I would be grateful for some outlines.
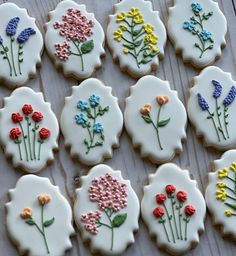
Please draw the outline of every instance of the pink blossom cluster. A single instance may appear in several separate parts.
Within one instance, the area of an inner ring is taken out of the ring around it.
[[[56,50],[55,54],[60,60],[65,61],[69,58],[70,48],[70,46],[68,42],[66,41],[65,41],[61,44],[55,44],[55,48]]]
[[[90,186],[88,191],[90,200],[94,202],[98,202],[98,205],[101,210],[109,209],[113,211],[114,212],[116,212],[123,208],[127,206],[127,188],[126,184],[120,183],[117,179],[113,178],[111,174],[107,173],[106,174],[98,178],[94,178],[92,182],[92,185]]]
[[[88,19],[84,16],[82,15],[81,11],[76,9],[71,8],[67,10],[67,15],[64,15],[62,19],[63,22],[61,23],[57,21],[53,24],[55,30],[56,29],[60,29],[59,35],[64,36],[69,40],[73,39],[74,40],[78,40],[82,42],[86,41],[86,38],[91,36],[93,34],[92,29],[94,27],[94,23],[93,21]]]
[[[89,232],[94,235],[98,234],[98,230],[99,232],[97,225],[96,227],[97,222],[101,217],[101,212],[99,211],[95,211],[93,212],[91,211],[86,214],[82,214],[80,220],[81,218],[81,221],[85,223],[84,228]]]

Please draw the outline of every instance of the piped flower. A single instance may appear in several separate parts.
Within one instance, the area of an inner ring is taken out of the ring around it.
[[[215,80],[212,80],[212,83],[215,87],[215,89],[213,93],[213,97],[215,98],[219,98],[221,95],[223,87],[221,86],[223,85],[219,84],[221,83]]]
[[[88,102],[83,100],[79,100],[77,104],[77,108],[83,111],[88,109],[89,108],[88,103]]]
[[[227,192],[226,194],[225,189],[221,188],[222,189],[218,189],[216,192],[216,199],[218,200],[225,201],[227,197]]]
[[[96,133],[102,133],[104,129],[101,123],[95,123],[93,126],[93,131]]]
[[[170,195],[174,193],[175,193],[176,189],[176,187],[175,186],[170,184],[171,185],[166,185],[165,190],[168,195]]]
[[[234,86],[232,86],[226,98],[224,99],[223,104],[226,108],[227,107],[231,104],[232,104],[236,96],[236,87]]]
[[[221,182],[217,182],[216,185],[220,188],[226,188],[227,186],[225,183]]]
[[[178,191],[176,196],[180,203],[181,202],[182,203],[186,201],[188,197],[187,198],[187,193],[184,191]]]
[[[116,21],[118,23],[125,20],[126,16],[126,13],[124,12],[120,12],[122,13],[117,14]]]
[[[20,18],[19,17],[15,17],[11,19],[7,25],[6,30],[6,32],[7,36],[14,36],[16,33],[17,27],[20,20]]]
[[[41,194],[38,196],[38,200],[39,204],[43,205],[48,204],[51,200],[51,196],[47,194]]]
[[[22,108],[22,113],[23,111],[24,115],[30,115],[33,111],[32,105],[30,104],[24,104]]]
[[[196,25],[197,24],[193,21],[185,21],[183,25],[183,28],[190,31],[191,32],[195,29]]]
[[[100,97],[94,94],[92,95],[91,95],[89,99],[91,107],[93,107],[93,108],[99,105],[100,101]]]
[[[82,125],[87,123],[88,119],[86,115],[82,113],[75,115],[75,119],[76,123]]]
[[[198,101],[199,105],[202,109],[204,111],[209,109],[209,106],[207,102],[203,96],[199,93],[197,95],[198,97]]]
[[[27,28],[25,29],[21,32],[17,38],[17,42],[20,44],[22,44],[26,42],[30,37],[32,35],[36,34],[36,31],[32,28]]]
[[[159,204],[163,204],[165,202],[166,198],[167,197],[163,194],[157,194],[156,197],[156,202]]]
[[[198,14],[201,10],[202,12],[202,6],[198,3],[193,3],[191,4],[192,10],[192,11]]]
[[[184,211],[186,215],[187,216],[189,217],[195,214],[196,209],[191,205],[187,205],[187,207],[186,205]]]
[[[143,28],[147,34],[149,34],[153,33],[154,29],[154,26],[150,24],[145,24],[144,23]]]
[[[122,30],[120,29],[119,29],[115,31],[114,34],[114,40],[118,41],[119,43],[121,41],[123,34]]]
[[[28,219],[32,217],[32,209],[28,207],[24,209],[20,214],[21,218],[24,219]]]
[[[225,210],[225,214],[227,217],[231,217],[233,213],[230,209],[226,209],[228,210]]]
[[[157,218],[161,218],[164,214],[165,213],[163,208],[161,207],[156,207],[153,211],[153,215]]]
[[[156,99],[157,103],[161,106],[165,104],[169,101],[169,97],[167,96],[157,96]]]
[[[34,112],[32,116],[33,121],[37,123],[41,122],[43,119],[43,114],[40,112]]]
[[[141,108],[140,109],[140,113],[143,115],[149,115],[151,113],[152,107],[150,104],[146,104]]]
[[[234,172],[236,173],[236,162],[234,162],[230,165],[230,169]]]
[[[11,139],[15,141],[19,139],[22,133],[19,128],[12,128],[9,134],[9,136]]]
[[[23,116],[19,113],[13,113],[11,117],[11,118],[13,122],[14,123],[18,123],[22,121],[23,120]]]
[[[210,38],[211,40],[212,33],[206,30],[204,30],[200,33],[200,37],[205,41],[209,40]]]
[[[226,168],[222,168],[224,169],[220,169],[218,172],[218,178],[221,179],[222,179],[228,176],[228,169]]]

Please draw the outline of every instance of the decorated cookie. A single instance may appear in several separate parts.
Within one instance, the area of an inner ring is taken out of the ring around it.
[[[141,152],[141,157],[148,158],[154,163],[161,163],[169,161],[178,153],[182,151],[182,140],[186,138],[186,133],[185,129],[187,124],[187,117],[185,109],[182,103],[179,99],[176,91],[171,90],[169,83],[167,81],[163,81],[153,76],[145,76],[138,81],[135,85],[131,87],[131,91],[130,95],[126,100],[126,106],[124,115],[125,117],[125,125],[128,132],[132,139],[134,147],[139,147]]]
[[[151,236],[155,237],[158,246],[173,255],[182,255],[194,247],[199,243],[199,233],[204,232],[204,220],[206,212],[206,207],[204,199],[201,193],[197,187],[196,181],[191,179],[188,171],[180,169],[177,165],[170,164],[165,164],[158,168],[157,172],[149,176],[149,185],[144,187],[144,194],[141,205],[141,209],[142,217],[148,228]]]
[[[45,42],[48,53],[57,67],[62,68],[65,75],[74,77],[77,79],[84,79],[90,77],[95,70],[101,66],[101,57],[105,55],[105,52],[103,47],[104,41],[104,33],[102,27],[95,18],[93,13],[87,13],[85,5],[79,5],[73,1],[69,0],[64,0],[59,3],[54,11],[49,13],[50,20],[46,25],[46,29]]]
[[[64,255],[65,251],[73,247],[69,238],[74,232],[72,225],[72,212],[69,204],[65,198],[61,194],[58,187],[51,184],[48,178],[43,178],[33,175],[24,175],[17,183],[15,189],[9,190],[10,200],[6,205],[7,212],[6,217],[6,221],[7,229],[12,240],[16,245],[20,255],[26,254],[32,256],[34,255],[41,256],[49,255],[54,256],[60,256]]]
[[[182,54],[183,62],[189,62],[197,68],[202,68],[211,64],[218,58],[221,56],[222,48],[226,46],[225,36],[227,32],[227,24],[226,19],[221,11],[217,2],[212,0],[200,0],[196,1],[192,0],[174,0],[174,6],[169,8],[168,31],[169,36],[175,47],[176,52]]]
[[[236,150],[230,150],[222,155],[221,159],[214,161],[213,166],[213,172],[208,175],[209,179],[209,183],[207,187],[205,196],[208,209],[212,215],[214,224],[221,227],[221,231],[224,236],[228,236],[232,239],[236,239],[236,232],[234,222],[235,224],[236,214],[236,161],[235,163],[236,155]]]
[[[119,143],[118,139],[123,127],[123,117],[118,104],[118,99],[111,94],[112,88],[104,85],[100,80],[91,78],[84,81],[78,86],[74,86],[72,89],[72,96],[65,98],[65,105],[61,117],[61,126],[62,132],[65,138],[65,145],[70,147],[70,153],[73,158],[78,158],[83,163],[89,165],[93,165],[103,161],[106,158],[112,158],[112,147],[118,147]]]
[[[43,39],[41,34],[38,28],[35,23],[35,19],[29,16],[26,9],[20,8],[16,5],[12,3],[6,3],[0,5],[0,15],[1,19],[0,30],[0,78],[8,87],[13,88],[18,87],[26,83],[29,78],[36,75],[36,66],[40,65],[41,61],[41,55],[43,48]]]
[[[53,150],[56,150],[58,146],[57,141],[59,133],[59,126],[55,114],[52,112],[50,104],[45,102],[42,93],[36,93],[31,89],[24,87],[14,90],[10,97],[4,98],[4,106],[0,111],[0,136],[0,140],[4,148],[5,153],[7,156],[12,158],[13,166],[30,173],[36,173],[46,166],[47,163],[53,161]]]
[[[76,223],[81,232],[84,241],[90,241],[91,252],[99,252],[103,255],[119,255],[123,253],[128,245],[134,243],[134,237],[133,232],[138,230],[139,206],[139,201],[128,180],[124,180],[120,171],[115,171],[106,165],[98,165],[91,169],[88,175],[81,178],[81,188],[76,190],[77,199],[74,206],[74,215]]]
[[[199,137],[203,137],[205,145],[214,147],[220,150],[224,150],[236,147],[236,134],[234,122],[234,114],[236,110],[236,82],[232,80],[231,74],[223,72],[221,69],[212,66],[205,69],[200,73],[200,75],[194,78],[194,86],[190,91],[190,96],[188,104],[188,112],[190,120],[196,129],[197,134]]]
[[[134,77],[140,77],[149,73],[153,70],[157,69],[159,65],[159,59],[164,58],[164,49],[166,42],[166,31],[164,25],[160,19],[158,11],[153,11],[152,5],[150,1],[138,0],[123,0],[119,3],[114,5],[114,15],[109,15],[109,22],[107,30],[107,42],[115,61],[119,61],[120,67],[122,71],[126,71]]]

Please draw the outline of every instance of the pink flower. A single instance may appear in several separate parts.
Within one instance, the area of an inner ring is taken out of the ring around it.
[[[89,232],[94,235],[98,234],[98,227],[96,225],[98,224],[98,220],[100,219],[102,214],[101,213],[100,211],[96,211],[92,212],[92,211],[86,214],[82,214],[80,220],[85,223],[84,228]]]
[[[55,48],[56,50],[55,54],[57,58],[58,57],[60,60],[65,61],[68,59],[70,53],[69,48],[70,50],[70,46],[69,43],[65,41],[66,42],[64,42],[61,44],[55,44]]]
[[[94,178],[91,185],[88,190],[89,194],[90,200],[94,202],[97,202],[100,209],[102,210],[109,209],[115,212],[119,211],[121,209],[126,207],[127,205],[127,188],[126,184],[120,183],[117,179],[113,178],[111,174],[108,173],[98,178]]]

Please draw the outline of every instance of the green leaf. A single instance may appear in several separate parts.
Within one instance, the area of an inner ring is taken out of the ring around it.
[[[225,205],[236,211],[236,204],[224,203]]]
[[[140,63],[142,64],[146,64],[152,61],[152,59],[150,58],[144,58]]]
[[[102,146],[103,144],[103,142],[97,142],[96,141],[95,146]]]
[[[152,118],[151,120],[150,116],[144,115],[142,115],[142,119],[143,118],[145,122],[150,123],[152,122]]]
[[[23,61],[23,59],[19,59],[19,62],[22,63]]]
[[[108,106],[104,108],[103,111],[105,112],[109,111],[109,106]]]
[[[129,44],[131,45],[125,44],[122,45],[130,50],[133,50],[135,47],[135,45],[133,45]]]
[[[54,216],[52,219],[44,221],[43,225],[44,227],[48,227],[54,223],[55,219]]]
[[[112,223],[112,227],[115,227],[116,228],[121,226],[125,221],[127,217],[127,213],[123,213],[125,214],[118,214],[113,218]]]
[[[141,28],[133,31],[132,35],[134,36],[138,36],[141,32],[143,28],[141,26]]]
[[[160,53],[157,51],[155,52],[153,51],[148,55],[153,58],[154,57],[158,55]]]
[[[4,51],[0,51],[1,54],[3,55],[5,52]]]
[[[163,127],[167,125],[169,123],[170,119],[171,118],[168,119],[159,121],[158,123],[158,127]]]
[[[35,223],[33,219],[29,219],[25,222],[29,225],[35,225]]]
[[[93,40],[88,40],[90,41],[87,41],[81,45],[81,52],[84,54],[86,54],[92,51],[94,47],[94,43]]]
[[[146,49],[143,53],[144,58],[145,57],[148,57],[149,55],[149,54]]]
[[[135,42],[134,43],[136,47],[138,47],[142,44],[143,40],[142,38],[141,40],[139,40]]]
[[[87,139],[84,139],[84,144],[87,145],[88,145],[88,143]]]

